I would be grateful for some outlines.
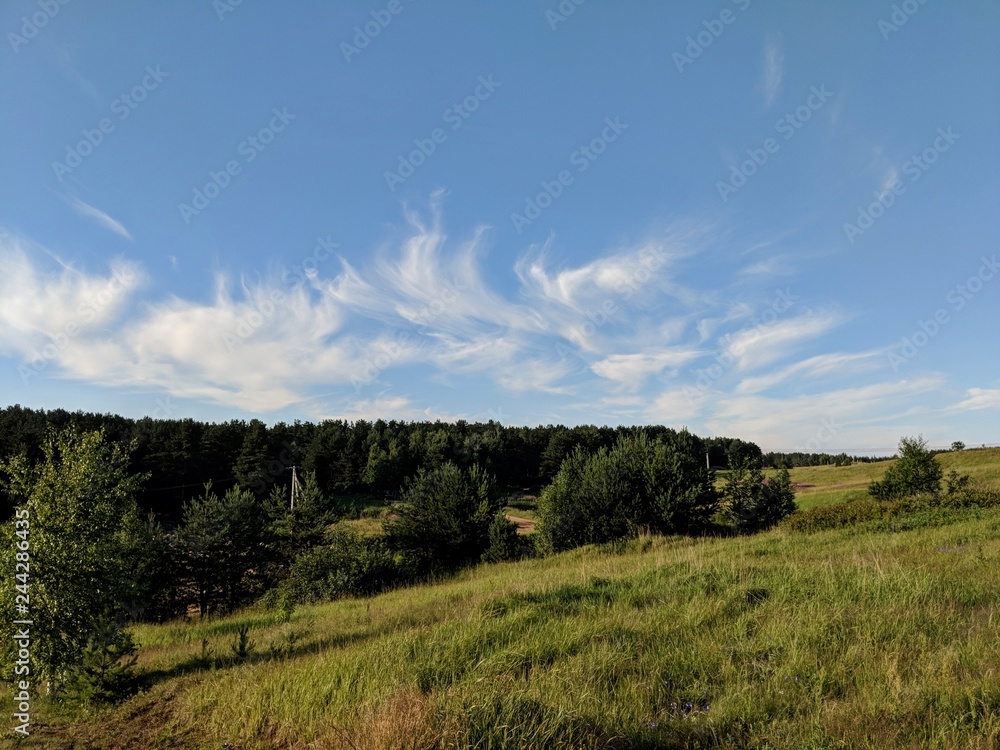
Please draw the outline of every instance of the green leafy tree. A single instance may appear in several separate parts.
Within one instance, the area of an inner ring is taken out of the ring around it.
[[[477,561],[489,545],[489,527],[501,506],[494,480],[476,465],[465,471],[450,462],[432,471],[422,470],[404,487],[402,501],[394,507],[394,517],[385,522],[386,538],[391,548],[401,553],[417,574],[459,566]]]
[[[874,498],[883,500],[907,497],[922,493],[938,494],[943,473],[939,463],[928,447],[921,435],[915,438],[904,437],[900,440],[898,452],[899,457],[887,470],[881,481],[874,481],[869,485],[868,492]]]
[[[384,537],[362,537],[352,530],[340,529],[331,534],[328,545],[313,548],[298,555],[292,563],[289,578],[282,582],[282,592],[290,590],[293,601],[308,602],[335,599],[344,596],[371,595],[402,581],[402,577]]]
[[[551,484],[543,491],[539,507],[542,519],[541,530],[546,547],[556,551],[592,543],[601,543],[636,534],[642,527],[665,534],[694,531],[705,524],[716,508],[716,497],[710,473],[703,463],[703,449],[688,432],[653,440],[643,433],[622,435],[610,449],[602,447],[590,455],[580,446],[567,457]]]
[[[182,573],[190,598],[195,600],[202,616],[214,610],[229,610],[256,594],[269,554],[267,525],[261,508],[252,492],[234,487],[221,497],[207,485],[203,495],[188,502],[184,507],[182,523],[177,532],[176,540]]]
[[[965,450],[966,446],[964,442],[960,441],[953,441],[950,447],[950,451],[956,452]]]
[[[14,603],[13,576],[15,554],[22,554],[30,567],[29,610],[26,616],[33,620],[32,663],[36,673],[58,691],[77,675],[94,676],[87,661],[102,644],[124,644],[123,624],[143,607],[148,571],[149,550],[156,534],[139,510],[134,499],[144,477],[129,473],[127,452],[121,446],[105,443],[103,431],[81,432],[68,428],[45,437],[42,460],[33,466],[23,455],[0,463],[10,494],[19,499],[18,512],[27,520],[25,536],[15,540],[11,524],[5,530],[4,569],[12,572],[0,581],[4,602]],[[116,662],[128,649],[108,652],[107,658]],[[16,552],[14,543],[27,540],[28,553]],[[0,629],[7,630],[13,617],[4,617]],[[114,671],[106,661],[102,673]],[[3,637],[4,646],[10,642],[10,637]]]
[[[796,511],[795,492],[787,469],[781,469],[775,477],[766,479],[759,463],[751,459],[740,461],[731,467],[729,477],[723,490],[723,504],[725,515],[739,533],[752,533],[769,528]]]

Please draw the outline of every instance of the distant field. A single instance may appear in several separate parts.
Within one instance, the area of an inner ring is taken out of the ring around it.
[[[797,502],[800,508],[806,509],[867,496],[867,486],[873,480],[880,479],[893,460],[869,464],[861,463],[846,467],[824,466],[795,468],[790,471],[793,482],[800,485],[797,490]],[[1000,447],[938,454],[937,458],[946,474],[954,468],[961,474],[969,474],[973,482],[1000,490]]]

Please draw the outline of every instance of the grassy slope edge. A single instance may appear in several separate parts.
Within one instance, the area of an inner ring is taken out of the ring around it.
[[[246,612],[216,620],[135,628],[150,688],[122,705],[88,719],[51,715],[33,738],[51,747],[134,747],[335,748],[445,747],[996,748],[1000,742],[1000,579],[1000,509],[955,511],[946,524],[900,532],[848,529],[801,534],[780,529],[753,537],[733,539],[644,538],[603,548],[590,547],[540,560],[478,567],[447,581],[355,600],[299,608],[287,623],[270,614]],[[255,655],[235,664],[228,648],[241,624],[249,626]],[[983,460],[983,477],[997,469]]]

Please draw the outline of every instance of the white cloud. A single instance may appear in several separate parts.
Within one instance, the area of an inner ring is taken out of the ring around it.
[[[724,351],[727,357],[733,358],[741,370],[756,369],[793,355],[797,345],[815,340],[844,321],[844,316],[834,313],[813,313],[786,320],[777,319],[777,311],[773,323],[764,314],[758,319],[754,318],[751,323],[735,334],[726,337]]]
[[[45,270],[37,247],[0,240],[0,348],[25,362],[73,323],[76,331],[64,346],[54,347],[47,375],[118,388],[144,388],[260,414],[293,407],[317,417],[422,419],[431,415],[409,368],[423,365],[436,383],[474,390],[486,400],[538,392],[559,412],[569,409],[583,418],[641,419],[744,436],[773,445],[808,439],[825,417],[851,421],[853,434],[882,439],[881,431],[906,434],[895,421],[906,415],[901,402],[933,384],[928,381],[880,383],[823,392],[824,380],[882,368],[877,352],[827,353],[796,361],[798,353],[848,318],[841,313],[807,312],[791,316],[780,294],[766,313],[737,294],[699,296],[680,281],[687,246],[670,240],[619,249],[582,265],[551,269],[534,250],[512,265],[520,287],[503,295],[480,268],[489,231],[480,228],[452,248],[442,230],[437,204],[430,224],[409,213],[410,231],[393,247],[384,248],[367,266],[344,264],[335,278],[318,274],[296,287],[280,282],[280,269],[255,284],[244,281],[235,289],[221,276],[207,299],[168,297],[135,304],[134,291],[144,276],[137,263],[118,260],[103,274],[88,274],[61,262]],[[992,408],[998,392],[973,389],[960,408]],[[709,356],[730,378],[704,375],[698,361]],[[801,395],[777,399],[764,394],[794,382]],[[655,378],[680,384],[651,392]],[[704,341],[713,335],[722,347],[710,353]],[[777,370],[758,371],[783,359],[792,361]]]
[[[765,106],[770,107],[776,99],[780,91],[784,73],[784,56],[778,44],[772,41],[765,45],[762,75],[761,88],[764,98]]]
[[[673,388],[663,391],[646,411],[646,416],[651,422],[672,425],[678,425],[701,416],[702,412],[713,396],[711,392],[689,386],[679,388]]]
[[[132,240],[133,238],[126,228],[119,222],[106,213],[96,208],[73,196],[69,196],[66,201],[81,215],[91,219],[107,229],[127,239]]]
[[[848,374],[855,375],[860,372],[885,366],[885,349],[871,351],[856,353],[833,353],[815,356],[791,365],[782,369],[759,376],[748,377],[739,382],[734,391],[740,393],[755,393],[767,390],[786,382],[793,377],[812,380],[834,374]]]
[[[108,275],[88,274],[58,260],[58,268],[44,270],[29,258],[25,243],[9,238],[0,243],[0,349],[34,357],[39,350],[50,344],[61,352],[71,343],[86,339],[118,317],[135,289],[144,282],[144,275],[137,263],[121,260],[112,260]]]
[[[777,449],[808,449],[818,451],[833,451],[852,446],[859,451],[864,447],[894,445],[900,435],[919,430],[918,425],[900,425],[898,421],[916,414],[912,406],[915,396],[927,394],[941,388],[945,380],[940,377],[927,377],[917,379],[875,383],[855,387],[816,392],[795,396],[767,397],[756,394],[727,394],[714,401],[711,415],[702,422],[714,434],[737,435]]]
[[[967,398],[957,404],[957,408],[964,410],[1000,409],[1000,389],[971,388],[967,390]]]
[[[823,439],[817,450],[835,450],[845,439],[837,434],[849,431],[850,441],[857,445],[864,444],[881,445],[894,443],[901,429],[893,421],[910,414],[914,396],[928,393],[941,387],[945,381],[939,377],[926,377],[917,379],[878,383],[793,396],[772,397],[733,394],[722,398],[716,403],[711,416],[704,423],[716,434],[741,435],[764,444],[791,449],[801,449],[822,434],[824,426],[833,425],[832,435]]]
[[[899,173],[895,166],[889,166],[886,171],[879,189],[880,198],[891,191],[892,187],[899,179]]]
[[[251,285],[244,281],[234,295],[220,276],[211,300],[173,298],[149,301],[139,308],[125,310],[126,294],[105,301],[94,321],[100,324],[101,336],[80,337],[53,359],[52,375],[110,386],[156,388],[178,397],[208,401],[260,413],[308,403],[317,388],[353,388],[364,404],[363,389],[388,385],[393,369],[413,363],[428,363],[447,376],[485,377],[507,392],[570,393],[564,379],[581,371],[578,358],[565,356],[580,346],[583,352],[598,351],[593,341],[615,342],[646,353],[652,341],[680,334],[685,322],[643,313],[641,306],[675,285],[664,276],[669,260],[682,254],[649,244],[620,250],[579,267],[549,273],[538,260],[522,280],[521,299],[512,301],[487,282],[477,261],[485,251],[486,229],[478,229],[454,251],[448,251],[436,195],[429,225],[410,211],[410,231],[395,251],[384,249],[367,269],[345,263],[336,278],[312,276],[308,283],[293,288],[276,280],[280,273]],[[20,250],[5,248],[0,340],[6,348],[25,358],[77,316],[82,303],[101,294],[110,280],[77,272],[65,265],[54,278]],[[657,351],[647,355],[661,368],[686,359]],[[133,279],[142,276],[137,264],[118,262],[112,269]],[[612,301],[615,313],[590,312],[587,300]],[[628,369],[627,361],[609,360],[604,367],[613,376]],[[401,409],[399,400],[383,403]]]
[[[653,350],[632,354],[614,354],[591,364],[591,370],[602,378],[609,379],[629,388],[636,388],[642,385],[650,375],[654,375],[668,368],[677,368],[690,362],[705,354],[697,349],[680,347],[675,349]]]

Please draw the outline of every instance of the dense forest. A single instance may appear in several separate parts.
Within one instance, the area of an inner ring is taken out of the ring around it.
[[[11,406],[0,411],[0,459],[23,453],[33,462],[39,459],[47,429],[73,426],[82,431],[103,430],[108,440],[129,448],[130,472],[149,475],[136,494],[139,507],[153,512],[168,529],[179,521],[185,501],[201,494],[207,482],[221,492],[239,486],[264,499],[275,487],[289,488],[293,465],[303,474],[314,474],[319,491],[331,497],[359,496],[394,497],[407,477],[451,463],[466,470],[477,464],[496,479],[503,490],[543,487],[551,482],[565,459],[578,446],[589,452],[611,447],[620,436],[642,433],[653,439],[673,431],[663,426],[630,427],[564,426],[514,427],[497,423],[366,421],[327,420],[319,424],[300,422],[268,426],[259,420],[206,423],[188,419],[132,419],[115,415],[54,410],[48,411]],[[692,449],[705,456],[712,468],[727,469],[732,462],[747,458],[760,459],[765,467],[779,468],[873,460],[865,457],[808,453],[762,453],[758,445],[735,438],[699,438]],[[13,506],[5,494],[0,518],[8,518]]]

